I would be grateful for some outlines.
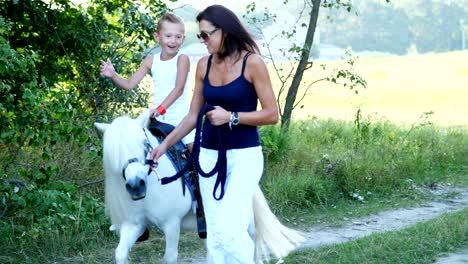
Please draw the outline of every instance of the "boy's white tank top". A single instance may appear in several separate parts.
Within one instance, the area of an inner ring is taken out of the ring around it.
[[[158,53],[153,56],[153,61],[151,71],[153,82],[153,107],[159,106],[171,91],[175,88],[177,72],[177,65],[178,59],[181,54],[180,52],[170,60],[164,61],[160,59],[160,53]],[[188,85],[189,81],[189,76],[188,76],[185,84],[183,93],[167,110],[166,114],[157,118],[159,121],[171,124],[176,127],[187,114],[189,110]]]

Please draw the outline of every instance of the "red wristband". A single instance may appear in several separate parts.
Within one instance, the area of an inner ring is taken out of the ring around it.
[[[160,113],[162,115],[164,115],[166,113],[166,109],[161,105],[160,105],[156,108]]]

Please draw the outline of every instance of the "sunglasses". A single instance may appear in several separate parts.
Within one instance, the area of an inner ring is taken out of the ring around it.
[[[205,41],[209,41],[208,40],[211,36],[213,34],[218,30],[220,29],[218,28],[213,29],[215,30],[209,31],[202,31],[198,34],[197,35],[198,39]]]

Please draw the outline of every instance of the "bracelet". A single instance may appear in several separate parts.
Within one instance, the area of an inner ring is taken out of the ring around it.
[[[160,105],[156,108],[160,113],[162,115],[164,115],[166,113],[166,109],[161,105]]]

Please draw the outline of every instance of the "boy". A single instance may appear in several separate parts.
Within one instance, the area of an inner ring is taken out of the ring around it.
[[[150,118],[154,118],[161,122],[170,124],[174,127],[178,125],[188,112],[189,107],[188,92],[188,75],[190,67],[190,62],[187,55],[179,53],[179,49],[183,43],[185,36],[185,29],[184,24],[181,18],[172,13],[165,13],[158,22],[156,30],[153,35],[155,40],[160,44],[161,52],[153,56],[151,55],[146,56],[137,70],[132,76],[127,79],[117,74],[110,60],[105,61],[101,60],[100,72],[101,76],[110,78],[119,87],[125,90],[132,90],[143,78],[150,70],[152,75],[154,90],[154,106],[150,113]],[[191,152],[194,139],[194,130],[181,140]]]

